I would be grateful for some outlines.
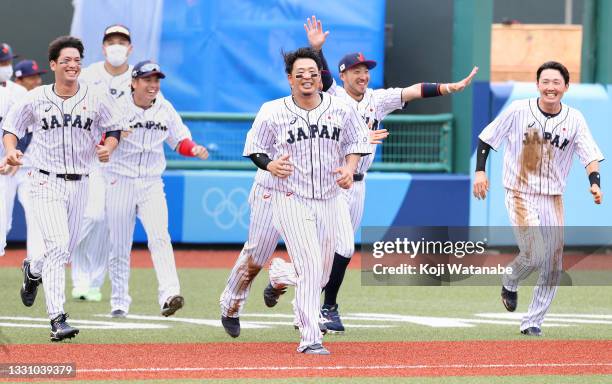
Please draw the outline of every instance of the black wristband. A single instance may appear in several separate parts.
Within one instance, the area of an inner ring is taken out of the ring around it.
[[[477,150],[477,156],[476,171],[485,171],[486,169],[486,163],[489,152],[491,148],[491,146],[480,139],[479,142]]]
[[[421,97],[426,98],[433,97],[442,96],[439,83],[421,83]]]
[[[106,138],[113,137],[119,142],[121,138],[121,130],[117,130],[113,131],[110,131],[106,132]]]
[[[596,171],[592,171],[588,176],[590,184],[591,187],[594,183],[595,184],[599,187],[601,187],[600,184],[600,173]]]
[[[261,169],[267,171],[267,165],[272,161],[267,154],[263,153],[257,153],[249,155],[249,157],[256,166]]]

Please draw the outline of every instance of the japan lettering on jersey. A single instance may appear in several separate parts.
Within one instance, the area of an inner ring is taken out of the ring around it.
[[[131,92],[131,75],[133,67],[132,65],[129,66],[127,71],[119,75],[115,76],[109,73],[104,66],[104,61],[94,63],[83,69],[79,77],[79,81],[87,84],[97,90],[108,93],[113,98],[118,99],[129,96]]]
[[[30,128],[34,134],[29,148],[31,165],[36,168],[59,174],[71,173],[78,174],[88,174],[96,155],[95,149],[104,132],[122,130],[123,125],[123,114],[116,110],[115,102],[107,96],[93,91],[86,85],[81,84],[76,94],[68,99],[61,98],[54,91],[53,85],[45,85],[28,92],[26,96],[12,106],[4,123],[3,129],[14,134],[19,138],[23,137]]]
[[[551,117],[544,115],[537,105],[537,98],[515,101],[499,114],[480,134],[479,138],[496,150],[504,143],[506,144],[504,159],[503,183],[505,188],[521,192],[548,195],[559,195],[563,193],[572,162],[574,152],[584,166],[594,161],[602,161],[604,157],[594,140],[583,116],[578,110],[563,104],[560,113]]]
[[[244,156],[256,153],[265,153],[273,159],[288,154],[293,165],[293,173],[284,179],[274,177],[272,189],[293,193],[302,197],[316,199],[328,199],[337,195],[339,191],[336,181],[337,175],[332,172],[344,164],[344,157],[350,153],[367,154],[371,153],[367,126],[354,109],[340,99],[326,94],[321,94],[321,103],[314,109],[309,111],[299,108],[290,96],[265,103],[258,113],[260,117],[250,130],[251,139],[247,141]]]
[[[355,100],[348,94],[344,88],[337,86],[335,79],[332,85],[327,92],[341,98],[356,109],[358,113],[364,120],[370,130],[377,130],[382,120],[389,114],[398,109],[403,108],[404,104],[402,101],[402,92],[403,88],[373,89],[367,88],[363,98],[359,101]],[[365,156],[361,158],[356,172],[359,173],[364,173],[368,171],[374,160],[374,154],[376,150],[376,146],[374,144],[371,156]]]
[[[145,177],[160,176],[166,168],[166,162],[163,145],[165,141],[174,151],[182,139],[191,139],[191,134],[174,108],[164,97],[158,94],[153,106],[145,110],[135,105],[131,96],[123,100],[127,105],[125,109],[128,119],[129,133],[123,136],[120,144],[113,153],[111,160],[106,168],[107,171],[115,174],[130,177]]]

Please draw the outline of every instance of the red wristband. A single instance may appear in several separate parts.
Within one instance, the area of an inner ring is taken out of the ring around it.
[[[194,153],[193,155],[192,150],[197,144],[195,142],[190,139],[183,139],[179,144],[177,150],[177,152],[183,156],[190,157],[194,157]]]

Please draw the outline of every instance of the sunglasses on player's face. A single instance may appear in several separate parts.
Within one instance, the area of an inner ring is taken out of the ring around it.
[[[297,79],[299,80],[304,79],[316,79],[319,75],[318,73],[299,73],[293,76]],[[307,74],[310,76],[308,77],[304,76]]]

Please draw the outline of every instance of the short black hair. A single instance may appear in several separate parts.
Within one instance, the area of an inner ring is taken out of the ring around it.
[[[71,36],[61,36],[50,42],[48,50],[48,55],[49,61],[56,61],[59,57],[61,50],[65,48],[74,48],[78,50],[80,55],[81,59],[83,58],[84,48],[83,44],[81,40],[75,37]]]
[[[295,60],[303,58],[310,59],[314,60],[316,64],[319,71],[321,70],[322,66],[322,62],[320,57],[318,53],[313,49],[309,47],[302,47],[294,51],[288,52],[282,52],[283,58],[284,56],[286,74],[291,74]]]
[[[536,81],[538,81],[539,83],[540,76],[542,72],[543,71],[547,69],[551,69],[559,71],[563,78],[564,78],[565,84],[569,84],[570,76],[568,69],[562,64],[558,62],[554,61],[548,61],[543,64],[538,68],[537,73]]]

